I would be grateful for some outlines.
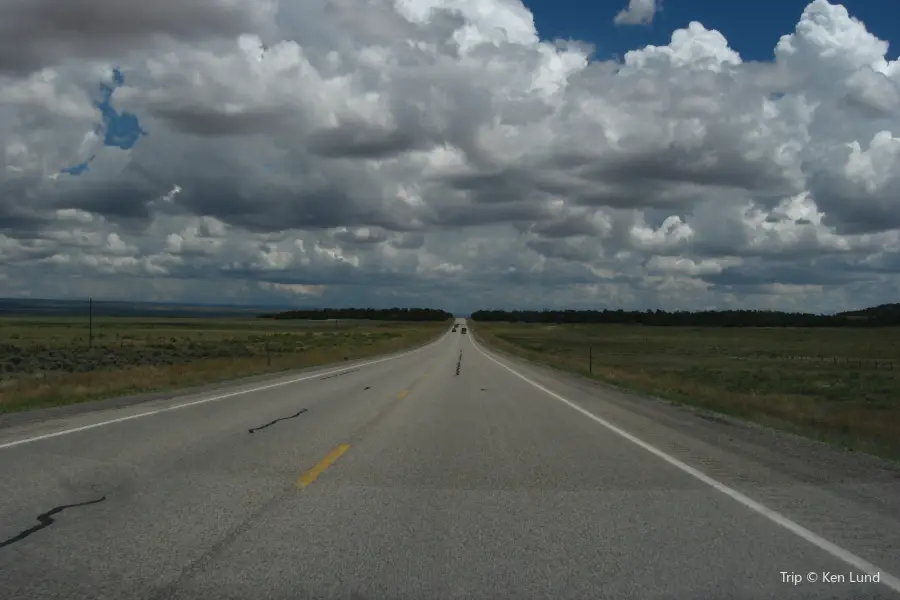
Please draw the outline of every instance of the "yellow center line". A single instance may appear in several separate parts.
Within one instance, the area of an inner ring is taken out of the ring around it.
[[[402,399],[406,397],[409,393],[409,390],[408,389],[400,392],[397,397],[399,398],[397,399]]]
[[[304,488],[316,480],[319,475],[323,472],[333,463],[345,453],[351,447],[347,444],[342,444],[327,455],[318,465],[306,472],[297,480],[296,485],[299,488]]]

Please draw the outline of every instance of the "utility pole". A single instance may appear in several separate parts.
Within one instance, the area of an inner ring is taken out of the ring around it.
[[[592,345],[589,345],[589,374],[592,374]]]
[[[89,298],[89,349],[92,348],[92,298]]]

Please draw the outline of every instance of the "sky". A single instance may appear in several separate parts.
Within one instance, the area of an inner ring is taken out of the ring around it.
[[[0,0],[0,296],[328,306],[431,306],[464,314],[480,308],[769,309],[827,312],[897,301],[900,284],[900,46],[900,5],[875,1],[716,3],[697,0],[621,0],[586,3],[570,0],[160,0],[140,6],[107,0]]]
[[[774,49],[782,35],[792,32],[809,0],[758,0],[754,2],[712,2],[708,0],[668,0],[639,3],[654,8],[652,21],[635,26],[619,26],[614,23],[615,16],[626,6],[628,0],[601,0],[590,2],[579,0],[527,0],[525,4],[533,14],[535,23],[541,39],[551,41],[557,38],[582,40],[595,44],[597,56],[603,59],[624,55],[627,51],[649,45],[667,45],[674,30],[687,27],[691,21],[700,21],[705,27],[721,32],[735,51],[746,61],[770,61],[775,59]],[[863,22],[869,32],[886,41],[900,39],[900,4],[881,0],[849,0],[841,4],[855,17]],[[889,58],[897,58],[899,46],[889,52]]]

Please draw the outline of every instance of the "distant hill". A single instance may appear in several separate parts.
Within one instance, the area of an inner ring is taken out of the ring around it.
[[[871,319],[889,319],[900,320],[900,303],[890,303],[854,311],[849,311],[837,313],[837,316],[844,317],[859,317]]]
[[[239,306],[152,302],[106,301],[94,299],[92,309],[93,315],[99,317],[121,316],[128,317],[254,317],[263,312],[281,309],[287,307],[259,306]],[[0,316],[80,316],[88,314],[89,304],[88,300],[67,300],[20,298],[0,298]]]
[[[443,310],[422,308],[397,308],[383,309],[361,308],[310,308],[296,309],[296,307],[264,305],[216,305],[181,303],[111,301],[93,299],[91,311],[94,317],[198,317],[213,318],[235,317],[285,319],[332,320],[441,321],[451,319],[454,315]],[[89,300],[72,300],[17,298],[0,298],[0,317],[19,316],[73,317],[88,316]]]

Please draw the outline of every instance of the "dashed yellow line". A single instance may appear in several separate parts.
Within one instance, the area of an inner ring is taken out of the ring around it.
[[[306,472],[297,480],[296,485],[299,488],[304,488],[316,480],[319,475],[323,472],[333,463],[345,453],[351,447],[347,444],[342,444],[326,456],[318,465]]]
[[[398,399],[402,399],[406,397],[409,393],[409,391],[408,389],[400,392],[397,397]]]

